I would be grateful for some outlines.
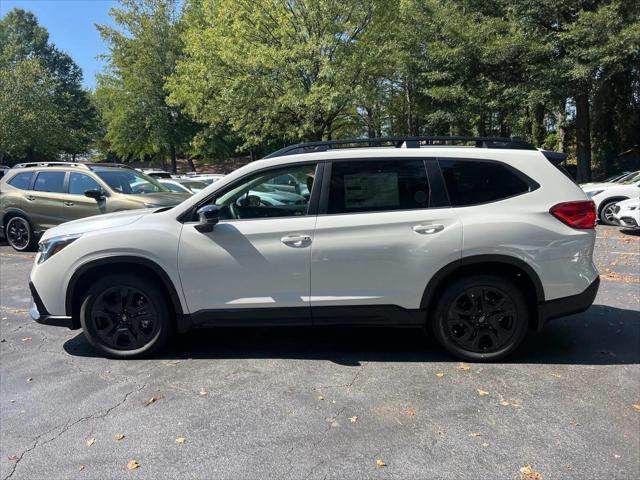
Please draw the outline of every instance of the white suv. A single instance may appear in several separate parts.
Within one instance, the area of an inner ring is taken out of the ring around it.
[[[320,142],[291,146],[233,172],[176,207],[123,212],[70,222],[46,231],[29,280],[34,301],[32,316],[39,323],[83,329],[88,341],[107,356],[128,358],[156,351],[175,333],[203,326],[316,325],[358,324],[426,327],[451,354],[469,360],[495,360],[515,351],[529,329],[540,330],[548,319],[586,310],[593,302],[600,281],[593,261],[595,204],[551,162],[558,156],[516,140],[473,138],[473,146],[437,145],[470,139],[457,137],[416,137],[412,138]],[[305,188],[276,204],[261,200],[262,191],[269,195],[274,179],[286,175]]]

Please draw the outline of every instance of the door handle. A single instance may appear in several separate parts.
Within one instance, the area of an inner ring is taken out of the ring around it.
[[[440,224],[421,224],[413,226],[413,231],[419,234],[431,234],[439,232],[444,229],[444,225]]]
[[[29,201],[33,201],[36,200],[36,197],[27,195],[25,198]]]
[[[65,201],[63,202],[65,206],[73,206],[74,204],[74,202],[70,201]]]
[[[305,243],[311,242],[311,236],[307,235],[289,235],[281,238],[281,242],[286,245],[292,245],[298,247],[302,246]]]

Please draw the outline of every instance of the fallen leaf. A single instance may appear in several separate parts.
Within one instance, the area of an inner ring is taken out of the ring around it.
[[[201,388],[199,392],[200,395],[204,396],[208,394],[208,392],[203,388]]]
[[[95,443],[96,439],[92,437],[93,438],[91,438],[87,440],[86,441],[86,445],[90,447],[91,446]]]
[[[436,372],[436,377],[438,378],[442,378],[444,377],[444,373],[440,372],[438,372],[437,374]]]
[[[388,465],[381,459],[377,459],[376,462],[376,466],[379,467],[384,467]]]
[[[490,394],[489,393],[489,392],[479,389],[477,391],[480,397],[482,397]]]
[[[32,382],[33,380],[33,378],[32,377],[28,377],[26,381],[28,382]]]
[[[639,413],[640,411],[640,404],[634,404],[633,406],[634,410],[638,411]]]
[[[551,375],[556,378],[560,378],[562,377],[561,375],[556,373],[552,373]]]
[[[406,414],[409,416],[414,416],[416,412],[416,410],[412,407],[408,407],[406,410]]]
[[[471,367],[465,363],[464,362],[460,362],[457,368],[464,371],[469,371]]]
[[[470,437],[477,437],[481,436],[481,433],[479,432],[473,432],[468,435]]]
[[[614,454],[614,458],[618,459],[622,457],[621,456],[617,454]]]
[[[168,366],[175,366],[180,363],[180,360],[169,360],[167,361],[163,361],[162,363]]]
[[[523,477],[527,479],[528,480],[542,480],[542,475],[538,472],[534,471],[531,465],[527,464],[526,466],[520,468],[519,471]]]
[[[79,465],[78,469],[79,471],[83,471],[85,467],[84,465]]]
[[[336,400],[332,400],[331,403],[334,404],[336,403]]]
[[[575,428],[576,427],[581,425],[576,421],[574,420],[571,420],[569,424],[570,424],[570,426]]]
[[[318,400],[322,400],[321,401],[325,399],[324,396],[320,395],[319,397],[318,395]]]
[[[502,406],[509,406],[510,404],[511,403],[505,400],[503,400],[498,403]]]
[[[482,443],[482,447],[489,447],[489,443],[488,443],[484,442],[486,443]]]
[[[140,467],[140,465],[136,460],[132,460],[127,463],[127,468],[128,470],[132,470],[136,469]]]
[[[349,417],[349,421],[352,423],[356,423],[356,422],[358,418],[358,416],[352,416],[354,417]]]
[[[21,339],[22,342],[26,342],[32,340],[32,337],[26,337]]]
[[[144,407],[146,407],[154,403],[163,397],[159,396],[152,396],[144,403]]]
[[[175,442],[179,444],[184,444],[186,440],[184,437],[179,437],[175,439]]]
[[[125,438],[125,434],[121,433],[116,433],[115,438],[115,439],[119,441]]]
[[[14,461],[18,460],[19,457],[16,455],[11,455],[7,457],[9,461]]]

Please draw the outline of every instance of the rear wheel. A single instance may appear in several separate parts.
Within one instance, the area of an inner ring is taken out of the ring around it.
[[[17,251],[34,251],[37,244],[33,230],[29,221],[25,218],[21,216],[15,216],[9,219],[5,227],[5,237],[10,245]]]
[[[111,275],[101,279],[89,288],[82,303],[80,311],[80,321],[88,341],[97,349],[108,356],[118,358],[131,358],[149,355],[164,346],[170,337],[173,329],[173,322],[170,314],[171,310],[162,293],[155,283],[144,277],[133,275]]]
[[[615,204],[622,200],[619,199],[615,200],[608,201],[601,207],[599,216],[601,222],[607,225],[619,225],[619,222],[615,219],[614,215]]]
[[[436,307],[433,328],[435,336],[441,345],[450,353],[464,360],[477,361],[493,361],[504,357],[513,352],[520,344],[526,335],[528,324],[528,314],[526,300],[519,289],[501,277],[489,275],[476,275],[459,280],[446,289]]]

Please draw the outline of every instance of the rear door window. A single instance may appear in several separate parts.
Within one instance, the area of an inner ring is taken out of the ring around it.
[[[497,201],[531,191],[532,187],[525,179],[510,168],[497,162],[477,160],[440,159],[439,162],[452,206],[469,206]]]
[[[65,172],[39,172],[36,178],[33,190],[37,191],[59,193],[64,193],[64,186]]]
[[[10,185],[16,188],[24,190],[28,190],[31,184],[32,176],[33,178],[33,172],[23,172],[17,174],[8,181]]]
[[[419,159],[399,160],[351,161],[333,162],[331,169],[331,180],[327,213],[333,214],[417,209],[428,208],[429,204],[430,192],[424,160]]]

